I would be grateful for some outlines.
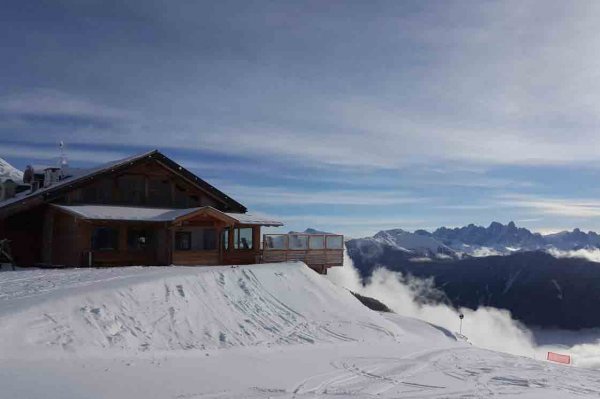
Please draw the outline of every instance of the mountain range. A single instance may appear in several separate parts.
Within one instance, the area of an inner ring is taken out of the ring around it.
[[[372,237],[361,238],[352,240],[353,247],[363,252],[365,256],[381,253],[386,246],[404,253],[403,257],[416,262],[423,261],[450,259],[456,260],[471,257],[481,257],[495,255],[507,255],[518,252],[541,251],[553,253],[557,251],[576,251],[584,249],[591,250],[600,249],[600,235],[592,231],[586,233],[577,228],[573,230],[544,235],[521,227],[517,227],[513,221],[505,225],[494,221],[487,227],[471,225],[455,228],[441,227],[432,232],[421,230],[410,232],[400,229],[395,229],[380,231]]]
[[[23,172],[19,170],[11,165],[6,161],[0,157],[0,182],[10,179],[16,182],[21,182],[23,178]]]
[[[423,230],[418,230],[412,233],[399,229],[381,231],[372,237],[347,240],[346,245],[348,254],[365,282],[377,268],[384,268],[421,279],[431,279],[434,289],[431,293],[420,298],[426,302],[445,302],[456,307],[475,308],[485,306],[509,310],[515,318],[530,326],[557,327],[567,329],[600,328],[600,313],[593,311],[600,298],[600,264],[582,258],[555,256],[579,250],[599,251],[600,239],[596,232],[583,232],[579,229],[546,235],[542,235],[517,226],[512,222],[505,225],[495,222],[486,227],[471,225],[458,228],[440,228],[431,233]]]

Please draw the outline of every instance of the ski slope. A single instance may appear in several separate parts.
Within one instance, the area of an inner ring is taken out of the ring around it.
[[[506,397],[597,397],[600,393],[600,372],[561,366],[479,349],[456,340],[450,332],[418,320],[395,315],[384,315],[368,310],[350,294],[300,263],[230,267],[195,267],[34,270],[0,273],[0,397],[31,398],[322,398],[420,397],[457,398],[502,395]]]

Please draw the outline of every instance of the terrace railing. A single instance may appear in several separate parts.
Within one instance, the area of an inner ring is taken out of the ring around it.
[[[312,268],[321,271],[326,271],[327,268],[334,266],[342,266],[343,262],[344,240],[342,235],[332,234],[313,234],[292,233],[288,234],[265,234],[263,238],[262,263],[270,263],[294,261],[302,261]]]

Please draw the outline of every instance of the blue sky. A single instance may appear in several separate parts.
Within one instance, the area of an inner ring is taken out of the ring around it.
[[[542,232],[578,227],[600,231],[600,112],[600,34],[600,3],[592,1],[416,2],[404,1],[233,1],[134,1],[120,2],[85,0],[38,2],[8,0],[0,14],[0,45],[3,61],[0,76],[0,155],[18,168],[58,158],[57,142],[65,140],[71,165],[94,164],[157,148],[256,211],[283,219],[288,230],[314,227],[355,236],[369,235],[386,228],[416,229],[510,221]]]

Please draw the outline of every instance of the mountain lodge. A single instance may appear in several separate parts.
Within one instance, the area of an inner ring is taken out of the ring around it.
[[[328,267],[342,265],[343,253],[343,236],[331,234],[266,234],[261,238],[261,226],[283,226],[281,222],[248,214],[246,207],[173,161],[155,149],[149,152],[88,169],[69,168],[65,163],[58,167],[28,166],[24,173],[23,182],[6,181],[2,183],[0,202],[0,239],[9,239],[13,262],[20,266],[74,267],[143,265],[227,265],[300,260],[319,272],[326,273]]]

